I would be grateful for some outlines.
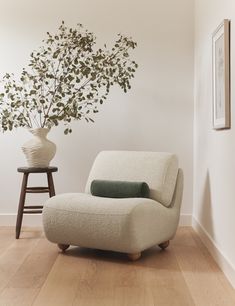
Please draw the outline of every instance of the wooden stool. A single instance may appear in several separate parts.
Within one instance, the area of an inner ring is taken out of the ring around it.
[[[53,180],[52,172],[57,172],[59,168],[55,167],[38,168],[26,167],[21,167],[17,169],[18,172],[23,173],[23,178],[21,190],[19,203],[18,210],[16,226],[16,239],[19,239],[21,228],[23,216],[23,214],[38,214],[42,213],[42,210],[43,206],[25,206],[25,203],[26,193],[49,193],[49,196],[52,197],[55,195],[55,190]],[[47,175],[48,186],[46,187],[28,187],[27,185],[29,173],[30,174],[32,173],[46,173]]]

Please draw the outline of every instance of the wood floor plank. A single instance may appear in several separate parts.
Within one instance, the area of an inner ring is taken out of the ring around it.
[[[77,288],[77,283],[80,276],[79,273],[80,268],[79,266],[79,262],[76,257],[72,257],[60,254],[57,258],[55,263],[44,284],[39,294],[33,304],[35,306],[47,306],[58,305],[56,306],[72,305],[74,299],[76,294]]]
[[[15,232],[13,228],[7,229],[7,227],[3,227],[2,229],[0,226],[0,256],[15,240]]]
[[[188,241],[194,241],[195,245],[190,244],[180,245],[174,244],[173,251],[177,259],[185,279],[189,288],[191,294],[196,305],[205,306],[235,306],[235,301],[232,297],[228,295],[225,289],[222,285],[220,279],[223,275],[223,279],[225,278],[221,271],[208,253],[209,257],[204,254],[199,246],[197,241],[194,240],[190,229],[179,229],[179,237],[181,233],[182,234],[188,236]],[[229,286],[228,282],[226,286]],[[204,248],[205,251],[205,245]]]
[[[41,288],[47,277],[58,255],[58,250],[55,244],[49,243],[43,236],[39,241],[22,264],[10,281],[7,286],[7,288],[30,288],[32,289]],[[1,304],[1,298],[0,300],[0,306]]]
[[[39,292],[41,290],[38,288],[34,289],[28,288],[7,288],[7,290],[4,290],[1,295],[0,301],[0,305],[3,306],[31,306],[35,298]]]
[[[106,306],[104,305],[121,306],[126,305],[130,306],[157,305],[162,305],[166,302],[170,305],[194,305],[187,286],[179,268],[176,258],[172,257],[170,252],[162,252],[158,249],[153,249],[145,253],[142,259],[134,263],[129,261],[125,255],[116,253],[79,249],[75,247],[72,251],[68,251],[67,255],[62,255],[59,262],[53,268],[44,286],[36,300],[34,305],[49,305],[53,302],[57,305],[63,305],[66,299],[67,305],[82,306],[98,305]],[[66,281],[62,285],[60,280],[59,289],[64,288],[58,293],[55,283],[55,279],[60,275],[64,275],[69,267],[73,272],[69,274],[69,278],[65,275]],[[67,285],[72,283],[72,288]],[[174,295],[171,294],[174,290]]]
[[[21,240],[14,240],[14,230],[0,227],[0,241],[5,245],[0,254],[0,306],[65,306],[182,306],[235,306],[235,291],[231,286],[208,252],[196,233],[190,228],[180,228],[170,246],[165,252],[156,247],[143,252],[141,259],[134,262],[129,261],[125,254],[72,247],[67,250],[65,254],[58,253],[56,245],[50,243],[43,237],[41,232],[30,229],[24,229]]]
[[[19,305],[26,306],[31,305],[38,294],[50,271],[58,255],[58,251],[55,245],[51,244],[43,237],[39,241],[19,268],[5,288],[3,290],[0,296],[0,305],[9,306]],[[20,296],[17,300],[17,297],[20,293]]]
[[[0,255],[0,293],[3,290],[20,267],[26,258],[37,244],[41,235],[41,232],[35,232],[31,231],[31,232],[25,234],[24,238],[16,240],[10,244],[10,246],[3,251]]]
[[[139,279],[137,276],[137,271],[134,265],[128,261],[126,256],[124,254],[109,252],[86,250],[81,250],[77,249],[77,256],[86,268],[81,271],[81,277],[78,281],[76,295],[72,305],[77,306],[82,305],[87,306],[94,305],[94,300],[97,306],[101,306],[102,305],[107,306],[111,305],[116,306],[121,305],[126,305],[125,302],[130,300],[128,298],[124,298],[125,301],[120,301],[121,296],[131,290],[135,297],[139,290],[140,284]],[[89,269],[89,261],[91,265]],[[135,300],[134,296],[131,300]],[[118,293],[119,298],[116,297]],[[140,305],[136,303],[135,305]]]
[[[141,265],[140,276],[142,280],[142,286],[150,289],[153,297],[154,305],[166,305],[179,306],[177,305],[186,306],[191,306],[195,305],[190,293],[189,289],[186,283],[181,270],[179,266],[176,258],[171,251],[171,247],[164,251],[160,251],[158,247],[147,250],[144,259],[143,257],[143,262],[138,262],[138,265]]]

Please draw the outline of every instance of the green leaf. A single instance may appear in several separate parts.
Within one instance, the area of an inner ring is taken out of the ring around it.
[[[68,75],[68,77],[67,77],[70,82],[74,80],[74,77],[72,75]]]

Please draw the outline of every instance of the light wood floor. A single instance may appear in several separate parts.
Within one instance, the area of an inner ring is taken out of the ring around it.
[[[124,254],[84,249],[73,247],[67,250],[66,254],[61,254],[56,246],[47,241],[40,230],[30,229],[23,230],[20,240],[15,240],[13,228],[0,227],[0,306],[79,306],[182,306],[186,305],[209,306],[235,306],[235,292],[230,285],[194,231],[190,228],[180,228],[175,238],[166,251],[162,251],[156,247],[144,252],[141,259],[136,262],[129,262]]]

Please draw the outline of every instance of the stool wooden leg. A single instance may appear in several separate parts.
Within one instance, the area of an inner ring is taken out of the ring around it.
[[[55,195],[55,191],[53,179],[52,173],[47,173],[48,184],[49,192],[50,197],[56,196]]]
[[[28,179],[28,173],[24,173],[23,178],[21,190],[19,203],[18,210],[16,226],[16,239],[19,239],[21,229],[23,214],[24,207],[25,201],[26,191]]]

